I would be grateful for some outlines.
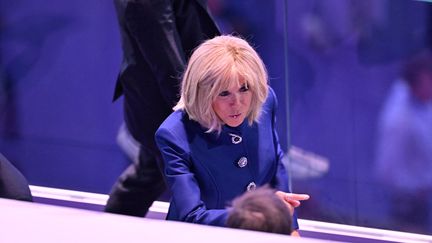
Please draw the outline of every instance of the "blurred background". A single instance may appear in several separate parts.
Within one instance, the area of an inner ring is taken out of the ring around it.
[[[428,234],[432,234],[432,182],[428,177],[432,168],[432,117],[429,100],[421,105],[426,107],[419,117],[412,113],[404,113],[403,117],[417,117],[415,127],[425,127],[412,136],[408,146],[416,144],[423,149],[410,149],[403,168],[382,154],[391,150],[383,146],[397,140],[393,132],[383,132],[388,107],[402,107],[391,98],[406,61],[432,45],[432,5],[426,1],[402,0],[209,0],[210,9],[223,32],[239,34],[248,40],[259,52],[268,68],[270,81],[279,98],[278,129],[282,146],[287,154],[285,163],[291,169],[292,191],[311,194],[312,198],[299,209],[299,218],[321,221]],[[34,185],[106,194],[130,161],[116,142],[117,133],[122,123],[122,101],[111,103],[116,78],[121,62],[121,43],[113,3],[109,1],[60,1],[0,0],[0,150],[27,178]],[[396,173],[402,188],[387,179]]]

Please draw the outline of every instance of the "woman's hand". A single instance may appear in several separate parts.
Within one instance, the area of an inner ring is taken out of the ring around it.
[[[295,208],[301,205],[301,201],[307,200],[311,197],[307,194],[302,194],[288,193],[281,191],[274,192],[278,197],[282,199],[288,207],[292,215],[294,211],[294,207]]]
[[[311,197],[307,194],[300,194],[288,193],[281,191],[276,191],[275,194],[286,204],[290,211],[290,212],[292,216],[294,212],[294,208],[300,206],[301,202],[302,201],[307,200]],[[298,237],[300,237],[298,230],[293,230],[291,234],[291,236]]]

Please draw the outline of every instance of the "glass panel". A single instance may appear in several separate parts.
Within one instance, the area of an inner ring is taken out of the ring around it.
[[[419,82],[418,86],[402,81],[407,61],[431,45],[430,33],[431,5],[425,2],[400,0],[305,0],[287,0],[287,20],[290,98],[291,130],[292,145],[302,149],[293,155],[292,165],[295,191],[311,193],[312,199],[301,207],[299,216],[310,219],[340,223],[432,234],[430,215],[432,192],[432,88],[432,69],[430,56],[422,59],[410,68],[412,82]]]
[[[125,166],[129,164],[116,144],[116,134],[122,119],[122,111],[121,102],[112,103],[112,95],[121,60],[121,47],[114,7],[111,1],[109,3],[81,1],[47,1],[43,2],[23,0],[24,1],[1,1],[0,8],[0,151],[26,176],[30,183],[34,185],[102,193],[108,193],[112,185]]]

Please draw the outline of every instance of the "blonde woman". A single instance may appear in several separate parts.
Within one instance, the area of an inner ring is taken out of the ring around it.
[[[300,204],[300,200],[305,200],[309,196],[289,193],[287,174],[281,160],[283,153],[280,147],[275,127],[276,96],[267,83],[267,72],[261,59],[252,47],[243,39],[232,36],[219,36],[204,42],[193,53],[183,76],[180,101],[174,108],[174,112],[165,120],[156,132],[156,141],[164,160],[164,175],[172,194],[172,198],[167,219],[212,225],[225,226],[228,214],[225,208],[231,200],[247,191],[266,184],[277,190],[276,194],[282,198],[291,211]],[[294,221],[294,229],[298,228],[296,219]]]

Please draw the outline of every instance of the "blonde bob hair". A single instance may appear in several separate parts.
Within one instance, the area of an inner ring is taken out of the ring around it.
[[[244,82],[249,90],[252,94],[251,106],[247,116],[248,121],[250,125],[259,118],[262,106],[268,95],[267,72],[263,62],[254,49],[243,39],[229,35],[223,35],[208,40],[203,43],[193,52],[183,76],[179,102],[174,108],[174,110],[184,109],[191,119],[197,121],[202,126],[208,129],[207,132],[217,131],[220,134],[223,122],[213,110],[212,105],[219,94],[223,91],[228,89],[234,85],[240,86]]]

